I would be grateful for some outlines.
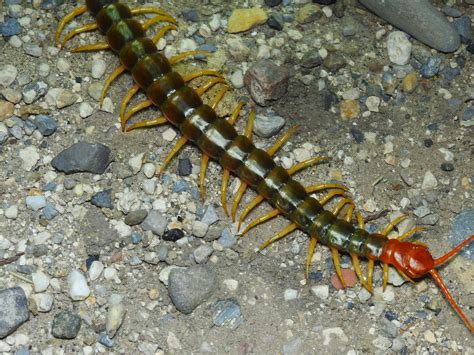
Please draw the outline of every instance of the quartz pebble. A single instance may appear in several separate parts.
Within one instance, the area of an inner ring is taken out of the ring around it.
[[[96,79],[100,79],[104,74],[107,66],[106,65],[105,61],[101,59],[97,59],[92,62],[92,77]]]
[[[102,262],[98,261],[93,261],[88,271],[89,277],[91,281],[94,281],[98,279],[101,275],[104,269],[104,266]]]
[[[125,306],[121,303],[120,303],[110,305],[107,313],[106,324],[106,331],[109,338],[113,338],[122,324],[125,316],[126,312]]]
[[[298,291],[294,289],[286,289],[284,292],[284,300],[287,301],[293,300],[297,298],[298,294]]]
[[[69,295],[74,301],[78,301],[86,299],[90,294],[90,290],[85,277],[80,271],[74,270],[68,276]]]
[[[35,292],[44,292],[48,287],[50,283],[50,279],[46,274],[41,271],[38,271],[31,274]]]
[[[311,289],[312,293],[319,298],[325,300],[323,299],[327,299],[329,296],[329,287],[326,285],[316,285],[318,286],[313,286]]]
[[[47,312],[51,311],[54,301],[54,299],[52,295],[47,293],[42,293],[38,294],[33,294],[32,299],[36,305],[39,312]]]
[[[391,62],[398,65],[403,65],[407,64],[410,58],[412,46],[405,33],[401,31],[393,31],[388,35],[387,40],[387,48],[389,57]]]

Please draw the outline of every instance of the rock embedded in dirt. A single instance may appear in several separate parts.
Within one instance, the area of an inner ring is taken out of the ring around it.
[[[160,211],[155,210],[151,210],[148,214],[147,216],[141,224],[142,229],[146,231],[151,231],[156,235],[161,236],[159,237],[163,236],[167,223],[166,217],[163,216]]]
[[[97,174],[103,174],[108,165],[112,160],[111,151],[107,146],[100,144],[92,144],[84,142],[80,142],[73,145],[59,153],[51,162],[51,164],[56,170],[64,172],[67,174],[82,172],[87,172]]]
[[[269,138],[275,135],[283,128],[285,124],[285,120],[283,117],[272,114],[273,115],[256,115],[256,117],[254,125],[253,132],[260,137]]]
[[[21,325],[28,320],[30,315],[27,298],[23,289],[19,287],[0,290],[0,339],[4,338],[16,330]]]
[[[268,16],[264,9],[257,8],[248,8],[244,9],[235,9],[229,18],[228,23],[227,31],[230,33],[237,33],[246,31],[251,29],[266,22],[268,18]]]
[[[169,274],[168,287],[169,294],[172,301],[176,308],[181,312],[185,314],[189,314],[197,307],[211,296],[217,288],[217,278],[215,273],[212,268],[206,265],[198,265],[185,269],[172,269]]]
[[[273,101],[279,99],[287,92],[289,76],[288,70],[286,68],[279,66],[272,61],[267,59],[265,59],[257,62],[245,73],[244,82],[252,97],[259,105],[266,106],[269,101]]]
[[[52,327],[51,331],[53,336],[60,339],[74,339],[77,335],[80,329],[82,320],[80,316],[75,313],[68,311],[62,311],[53,318]]]

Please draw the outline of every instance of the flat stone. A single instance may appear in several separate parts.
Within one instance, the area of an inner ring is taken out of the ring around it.
[[[235,329],[241,324],[242,320],[242,316],[241,309],[240,305],[237,300],[230,298],[217,301],[216,303],[211,306],[214,311],[213,320],[214,325],[219,326],[223,326],[231,329]]]
[[[251,29],[256,26],[263,24],[267,21],[268,17],[267,13],[263,9],[257,8],[248,8],[244,9],[234,9],[230,17],[229,16],[227,31],[230,33],[237,33],[246,31]]]
[[[177,309],[184,314],[189,314],[198,306],[211,296],[214,292],[217,286],[217,278],[213,269],[206,265],[198,265],[185,269],[173,269],[170,271],[168,289],[171,300]]]
[[[30,315],[27,298],[22,288],[18,287],[5,289],[0,290],[0,339],[4,338],[15,331],[18,327],[28,320]]]
[[[396,1],[376,0],[360,0],[362,4],[379,16],[429,46],[443,52],[454,52],[460,45],[460,37],[453,25],[431,4],[429,0],[400,0]]]
[[[156,235],[162,237],[165,231],[167,223],[166,217],[165,217],[157,210],[151,210],[148,214],[147,216],[141,224],[142,229],[146,231],[151,231]]]
[[[112,159],[110,150],[107,146],[100,144],[93,144],[82,142],[75,144],[59,153],[51,162],[52,166],[57,170],[65,172],[67,174],[82,172],[88,172],[96,174],[103,174]]]

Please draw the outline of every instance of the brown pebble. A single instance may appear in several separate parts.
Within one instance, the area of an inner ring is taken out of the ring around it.
[[[357,284],[358,280],[356,273],[351,269],[344,268],[343,270],[342,268],[342,274],[347,288],[351,288],[355,286]],[[339,278],[337,274],[335,272],[331,277],[331,284],[332,284],[334,288],[338,290],[343,289],[343,287]]]

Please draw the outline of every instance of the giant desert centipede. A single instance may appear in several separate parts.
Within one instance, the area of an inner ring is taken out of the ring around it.
[[[379,233],[369,233],[364,228],[364,219],[357,213],[358,226],[352,225],[355,205],[344,193],[347,188],[338,184],[322,184],[305,188],[291,177],[296,172],[308,166],[328,159],[323,157],[311,158],[287,170],[276,164],[272,157],[297,128],[291,128],[267,151],[255,147],[250,138],[255,114],[252,109],[244,135],[238,134],[233,125],[245,103],[239,103],[228,120],[219,118],[214,110],[229,89],[219,71],[202,70],[183,76],[172,70],[172,65],[180,60],[200,54],[207,54],[200,51],[188,51],[167,59],[154,45],[167,31],[176,29],[176,20],[163,10],[153,7],[139,6],[132,9],[116,0],[86,0],[86,4],[73,10],[62,19],[55,33],[55,41],[57,46],[63,27],[74,18],[88,11],[94,18],[94,22],[76,28],[67,34],[62,42],[61,48],[77,34],[98,29],[106,36],[106,41],[76,48],[72,52],[80,52],[110,49],[118,55],[121,63],[106,80],[102,94],[102,100],[111,83],[123,72],[130,71],[136,84],[127,93],[120,107],[120,117],[122,129],[128,131],[138,128],[170,123],[179,129],[182,136],[163,162],[162,171],[176,154],[188,141],[198,146],[203,153],[200,172],[201,193],[204,197],[204,183],[207,166],[210,159],[217,161],[224,169],[221,197],[222,205],[227,215],[226,195],[230,174],[236,175],[242,182],[232,205],[231,214],[234,220],[239,203],[248,186],[259,194],[244,210],[240,218],[240,223],[254,207],[265,200],[273,206],[273,210],[249,223],[243,233],[260,224],[278,215],[285,215],[292,223],[263,244],[261,250],[297,229],[306,232],[310,238],[306,261],[306,276],[309,271],[316,244],[320,242],[330,248],[336,271],[343,286],[345,285],[339,258],[340,251],[351,256],[355,271],[361,283],[367,290],[372,291],[374,264],[380,261],[383,269],[383,288],[387,286],[389,265],[395,267],[400,274],[409,280],[416,279],[428,274],[434,279],[449,302],[472,333],[474,328],[469,319],[455,302],[436,269],[474,240],[474,234],[441,258],[434,259],[425,244],[404,240],[422,229],[416,227],[392,240],[386,237],[406,216],[399,217],[391,222]],[[128,125],[130,117],[135,113],[152,105],[161,111],[161,117]],[[225,85],[207,105],[203,103],[201,96],[218,83]],[[146,29],[159,22],[169,22],[152,38],[146,38]],[[127,103],[141,90],[148,98],[126,111]],[[212,78],[196,90],[187,85],[192,79],[205,76]],[[132,16],[145,13],[157,15],[142,24]],[[368,275],[366,279],[362,274],[359,257],[368,259]],[[331,211],[325,210],[324,204],[336,197],[342,198]],[[310,195],[319,191],[329,191],[325,196],[318,200]],[[344,218],[338,218],[343,210],[345,214]]]

